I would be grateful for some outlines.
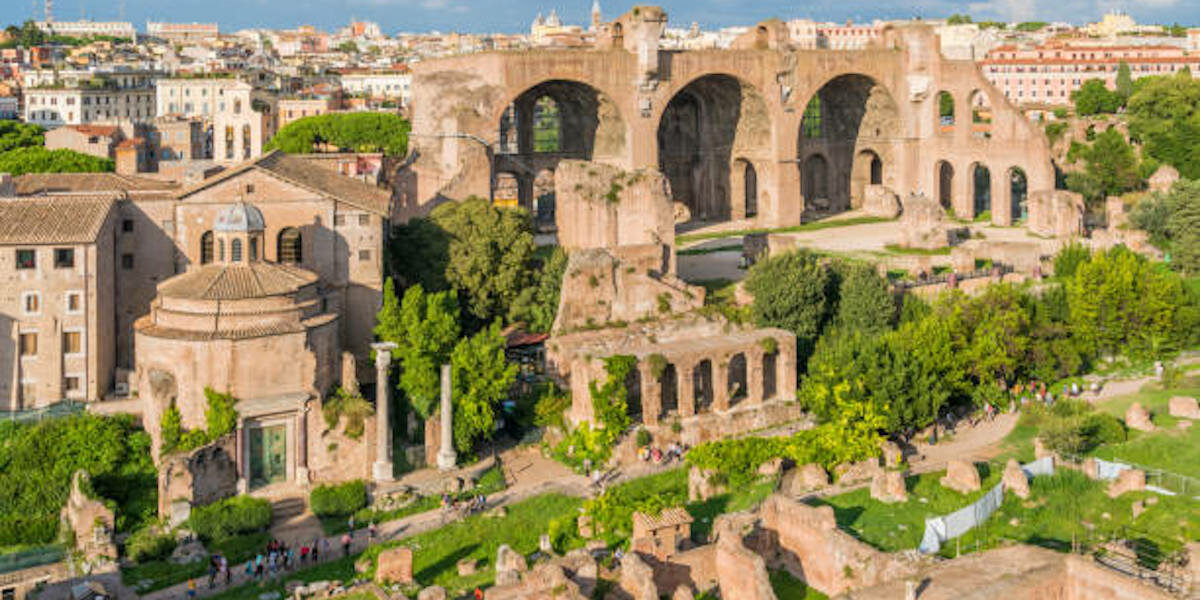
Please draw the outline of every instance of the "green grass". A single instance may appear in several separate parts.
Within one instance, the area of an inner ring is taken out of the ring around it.
[[[1158,496],[1150,492],[1131,492],[1114,499],[1108,497],[1105,482],[1094,481],[1078,471],[1062,469],[1052,476],[1036,477],[1031,481],[1031,499],[1023,500],[1009,494],[999,510],[986,523],[943,547],[943,556],[954,556],[957,547],[963,551],[992,547],[1004,540],[1011,540],[1069,552],[1073,541],[1092,544],[1116,537],[1142,538],[1150,540],[1164,552],[1173,552],[1200,535],[1200,514],[1194,501],[1186,498]],[[1157,504],[1146,506],[1146,511],[1135,520],[1130,506],[1137,500],[1144,500],[1152,496],[1157,497]]]
[[[743,244],[731,244],[709,247],[698,247],[690,248],[678,251],[677,255],[681,256],[692,255],[702,255],[720,252],[736,251],[739,252],[743,250]]]
[[[898,245],[899,244],[886,244],[885,249],[889,252],[894,254],[927,256],[947,256],[951,254],[952,249],[949,247],[930,249],[918,248],[911,248]]]
[[[929,473],[906,478],[908,500],[903,503],[887,504],[871,498],[869,488],[862,488],[836,496],[807,500],[812,505],[829,505],[833,507],[838,526],[863,541],[879,549],[890,552],[917,548],[923,534],[925,519],[950,513],[972,503],[1000,480],[1002,469],[985,464],[976,464],[981,475],[982,489],[967,496],[942,487],[939,480],[945,472]]]
[[[845,219],[817,221],[800,225],[778,228],[762,228],[727,231],[686,234],[676,236],[676,245],[711,239],[733,238],[756,233],[790,233],[816,231],[826,229],[884,222],[891,220],[879,217],[867,217],[863,216]]]
[[[401,519],[440,508],[441,500],[439,496],[420,496],[410,504],[390,511],[376,511],[366,507],[354,514],[356,525],[363,526],[371,522],[382,523]],[[505,489],[506,485],[503,473],[499,467],[493,467],[482,474],[474,489],[456,494],[455,500],[467,499],[479,494],[487,496]],[[319,518],[325,535],[334,535],[346,532],[349,528],[348,516],[331,516]]]
[[[483,515],[475,515],[396,543],[373,546],[363,554],[373,562],[382,549],[401,545],[414,548],[414,576],[421,585],[442,585],[455,596],[457,590],[467,590],[491,584],[494,578],[494,561],[498,547],[506,544],[525,556],[537,551],[539,535],[548,532],[551,520],[574,515],[582,504],[581,499],[555,494],[549,494],[532,498],[508,507],[508,515],[502,518],[488,518]],[[458,561],[465,558],[479,560],[480,568],[475,575],[459,576],[456,567]]]
[[[284,584],[290,581],[298,581],[306,584],[311,582],[324,580],[328,581],[337,580],[345,583],[353,580],[357,577],[354,564],[359,555],[352,556],[324,563],[320,565],[284,574],[275,580],[267,580],[257,583],[250,583],[229,589],[211,596],[207,596],[205,600],[257,600],[261,594],[275,592],[286,599]]]
[[[1174,396],[1200,397],[1200,377],[1193,375],[1182,376],[1176,387],[1163,389],[1156,383],[1149,384],[1137,393],[1114,398],[1098,404],[1096,409],[1123,418],[1131,403],[1138,402],[1149,411],[1158,430],[1153,432],[1130,431],[1128,440],[1124,443],[1102,446],[1092,453],[1101,458],[1131,462],[1146,467],[1161,469],[1194,478],[1200,478],[1200,427],[1193,426],[1184,431],[1177,428],[1178,419],[1168,415],[1169,399]]]
[[[804,582],[794,577],[785,570],[769,571],[769,577],[772,588],[778,600],[827,600],[828,596],[809,586]]]
[[[200,578],[207,575],[207,561],[184,565],[174,564],[164,560],[145,562],[121,568],[122,583],[136,588],[141,594],[169,587],[193,577]],[[264,532],[231,537],[205,545],[211,552],[221,554],[227,557],[230,565],[242,563],[264,550],[271,538],[270,534]]]

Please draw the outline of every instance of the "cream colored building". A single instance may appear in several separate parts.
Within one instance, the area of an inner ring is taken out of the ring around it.
[[[198,78],[194,79],[160,79],[156,86],[156,104],[157,116],[197,117],[205,120],[211,133],[213,159],[221,163],[233,163],[260,157],[263,146],[274,131],[273,103],[257,94],[251,84],[236,79]]]

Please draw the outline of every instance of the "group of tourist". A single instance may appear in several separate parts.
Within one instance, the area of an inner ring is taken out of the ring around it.
[[[651,462],[655,464],[668,464],[675,460],[681,460],[686,450],[681,444],[673,442],[666,447],[665,451],[655,446],[644,446],[638,449],[638,459],[644,462]]]
[[[461,500],[455,499],[450,493],[443,493],[441,497],[441,508],[444,513],[455,513],[464,516],[470,515],[483,510],[486,508],[486,497],[480,494]]]

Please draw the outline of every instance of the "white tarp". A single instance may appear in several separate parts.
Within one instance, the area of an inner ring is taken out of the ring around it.
[[[1004,486],[1002,481],[974,503],[950,514],[926,520],[925,532],[918,549],[921,553],[930,554],[938,552],[946,541],[959,537],[985,521],[1000,507],[1004,499]],[[1054,471],[1053,459],[1048,456],[1022,466],[1022,470],[1028,478],[1040,475],[1052,475]]]

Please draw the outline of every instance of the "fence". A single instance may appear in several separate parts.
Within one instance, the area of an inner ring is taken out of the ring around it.
[[[945,542],[960,537],[979,525],[987,521],[1004,501],[1004,485],[1001,481],[974,503],[964,508],[944,516],[927,519],[924,535],[918,549],[922,554],[936,554]],[[1021,467],[1027,478],[1042,475],[1052,475],[1054,471],[1053,458],[1044,457]]]
[[[73,415],[85,411],[85,403],[75,401],[65,400],[41,408],[16,411],[0,411],[0,420],[23,422],[36,422],[46,419]]]
[[[65,555],[64,550],[57,546],[50,546],[31,549],[0,555],[0,573],[7,573],[33,567],[61,561]]]
[[[1102,480],[1111,480],[1116,478],[1122,470],[1137,469],[1145,472],[1147,489],[1154,492],[1167,495],[1178,495],[1195,498],[1200,496],[1200,480],[1186,475],[1116,459],[1110,460],[1095,458],[1098,478]],[[1064,459],[1081,465],[1086,459],[1078,456],[1064,455]]]

